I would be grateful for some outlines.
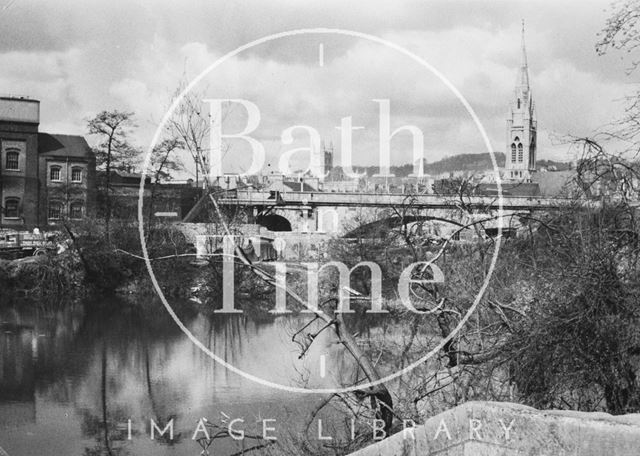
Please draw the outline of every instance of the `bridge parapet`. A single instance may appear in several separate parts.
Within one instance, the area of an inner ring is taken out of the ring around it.
[[[592,413],[565,411],[541,411],[517,404],[493,402],[469,402],[428,419],[425,424],[418,426],[412,430],[402,431],[388,438],[354,453],[353,456],[465,456],[601,456],[605,455],[626,456],[637,456],[640,448],[640,414],[614,416],[604,413]]]
[[[500,204],[500,199],[496,196],[472,196],[461,198],[454,195],[437,195],[433,194],[417,195],[411,195],[411,201],[408,195],[400,194],[358,193],[317,192],[284,192],[280,194],[283,203],[289,206],[327,206],[338,207],[342,206],[359,207],[398,207],[409,204],[418,208],[449,208],[458,206],[463,203],[470,207],[498,209]],[[534,209],[549,209],[565,207],[575,203],[574,199],[560,198],[554,198],[503,196],[502,205],[505,210]],[[249,206],[264,206],[276,204],[276,200],[271,192],[263,192],[239,190],[234,198],[222,198],[222,202],[228,204],[237,204]]]

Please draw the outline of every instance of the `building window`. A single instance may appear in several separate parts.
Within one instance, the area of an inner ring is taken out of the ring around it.
[[[5,200],[5,209],[4,214],[7,219],[19,219],[19,199],[15,198]]]
[[[13,151],[7,151],[6,156],[6,169],[9,170],[19,170],[19,152],[15,151],[11,150]]]
[[[70,218],[73,219],[77,220],[78,219],[82,219],[83,215],[83,204],[80,202],[75,202],[70,204]]]
[[[518,161],[519,163],[523,162],[523,146],[520,142],[520,144],[518,144]]]
[[[521,100],[519,97],[517,100],[517,109],[520,109],[521,107]]]
[[[51,220],[60,220],[62,216],[62,204],[58,202],[51,202],[49,203],[48,214],[48,219]]]
[[[71,178],[72,182],[78,183],[82,182],[82,168],[78,167],[73,167],[71,171]]]
[[[511,146],[511,162],[514,163],[516,162],[516,147],[515,143],[512,143]]]
[[[57,166],[52,166],[50,169],[50,180],[53,181],[61,181],[61,167]]]

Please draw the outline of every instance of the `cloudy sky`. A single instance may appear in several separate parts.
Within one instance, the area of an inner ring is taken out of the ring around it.
[[[594,47],[609,11],[609,2],[599,1],[343,1],[304,2],[291,0],[195,1],[78,0],[74,1],[0,0],[1,51],[0,84],[5,94],[25,95],[41,100],[41,131],[86,134],[86,120],[102,109],[134,110],[139,127],[134,138],[138,145],[147,146],[181,80],[194,78],[224,54],[246,43],[274,33],[303,28],[327,27],[358,31],[386,39],[418,55],[443,74],[471,104],[486,129],[496,152],[505,150],[505,120],[519,64],[521,19],[526,20],[526,39],[531,84],[537,108],[540,158],[571,159],[566,146],[551,139],[556,135],[589,135],[621,113],[620,98],[630,91],[635,80],[624,72],[629,63],[618,53],[597,57]],[[352,134],[355,164],[377,164],[378,106],[374,99],[390,99],[392,128],[412,124],[424,131],[425,155],[430,162],[448,155],[485,151],[481,137],[461,104],[437,77],[405,56],[380,44],[341,35],[307,35],[280,39],[247,50],[208,73],[197,89],[210,98],[244,98],[258,105],[262,121],[253,135],[265,144],[270,164],[293,146],[281,144],[281,131],[293,125],[311,125],[340,151],[339,119],[351,115],[354,126],[364,126]],[[410,137],[399,134],[392,143],[392,163],[399,164],[411,161]],[[232,146],[230,166],[237,166],[247,156],[244,143]],[[229,131],[242,127],[243,110],[236,106],[230,119]],[[298,131],[295,143],[304,143],[304,134]]]

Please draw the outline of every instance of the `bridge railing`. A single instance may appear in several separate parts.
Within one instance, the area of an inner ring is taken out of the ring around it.
[[[453,195],[438,195],[434,194],[414,195],[367,193],[327,192],[278,192],[284,205],[343,206],[398,206],[410,204],[408,198],[411,197],[411,204],[416,206],[431,207],[449,207],[459,205],[463,202],[472,206],[498,208],[500,204],[500,198],[495,195],[490,196],[478,195],[461,197]],[[537,196],[510,196],[502,196],[502,207],[507,208],[555,208],[575,204],[575,200],[568,198],[545,198]],[[272,192],[238,190],[234,198],[222,198],[226,201],[235,201],[240,204],[249,205],[264,205],[277,204]]]

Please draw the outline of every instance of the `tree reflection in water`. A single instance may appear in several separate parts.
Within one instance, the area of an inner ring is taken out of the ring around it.
[[[0,336],[0,353],[4,367],[0,371],[0,441],[5,449],[50,446],[67,455],[193,454],[203,450],[191,438],[198,420],[204,416],[216,423],[223,414],[246,419],[246,435],[260,434],[255,416],[277,419],[280,427],[288,431],[300,422],[306,405],[298,396],[259,385],[230,372],[210,359],[184,335],[158,302],[150,300],[131,303],[115,298],[107,298],[102,301],[51,308],[46,305],[18,303],[0,307],[0,323],[13,326]],[[296,384],[298,376],[290,361],[298,356],[287,333],[284,319],[265,318],[257,319],[247,313],[240,315],[221,315],[177,305],[176,312],[199,340],[228,363],[280,383]],[[150,437],[150,419],[162,430],[173,418],[174,440],[156,434],[153,441]],[[212,444],[219,451],[233,452],[242,445],[223,437]],[[131,440],[128,440],[128,420],[131,420]]]

